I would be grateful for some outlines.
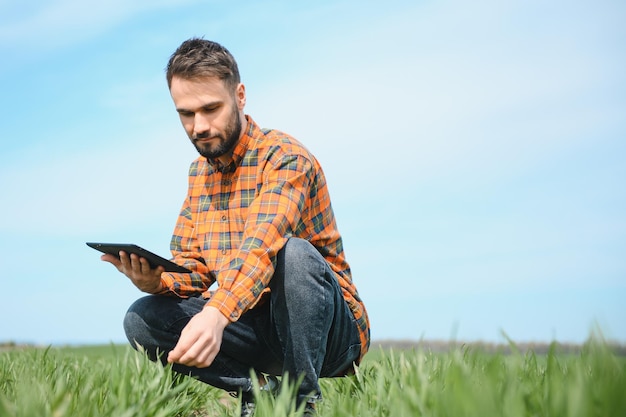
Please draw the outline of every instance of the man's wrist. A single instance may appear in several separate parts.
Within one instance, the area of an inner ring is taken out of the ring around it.
[[[154,294],[158,294],[163,293],[166,288],[166,287],[163,282],[163,280],[159,278],[159,279],[156,286],[152,289],[146,291],[147,293]]]
[[[223,328],[227,327],[230,323],[230,321],[227,316],[224,315],[220,310],[213,306],[206,304],[201,312],[205,314],[213,315],[213,316],[217,318],[217,321],[222,327]]]

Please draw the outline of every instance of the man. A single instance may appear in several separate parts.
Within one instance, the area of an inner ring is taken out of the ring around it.
[[[225,48],[214,42],[196,38],[184,41],[171,57],[167,66],[167,79],[171,95],[184,129],[200,155],[190,166],[189,187],[171,241],[173,261],[190,269],[192,273],[165,273],[162,268],[151,269],[146,259],[120,252],[120,258],[103,254],[102,260],[110,262],[142,291],[151,294],[134,302],[126,315],[124,325],[127,336],[133,346],[142,346],[154,360],[172,363],[173,369],[230,392],[242,392],[242,415],[251,415],[253,404],[251,372],[273,376],[289,375],[292,380],[302,378],[295,403],[312,412],[321,396],[318,378],[345,375],[365,354],[369,346],[369,324],[366,311],[353,283],[332,209],[324,175],[316,159],[295,139],[282,132],[261,129],[244,111],[246,95],[235,60]]]

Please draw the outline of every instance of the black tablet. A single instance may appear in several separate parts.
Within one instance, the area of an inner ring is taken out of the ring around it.
[[[155,268],[158,266],[163,266],[166,272],[192,273],[192,271],[174,263],[134,244],[104,243],[86,242],[87,245],[99,251],[107,254],[111,254],[119,258],[119,252],[123,251],[130,255],[132,253],[144,258],[149,262],[151,268]]]

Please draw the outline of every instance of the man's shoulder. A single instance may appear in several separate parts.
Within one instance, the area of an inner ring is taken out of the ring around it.
[[[302,146],[302,145],[296,138],[289,134],[277,129],[264,127],[260,127],[255,130],[255,139],[257,143],[262,144],[269,145],[278,144],[294,144]]]
[[[293,136],[277,129],[263,128],[259,128],[256,135],[254,149],[267,157],[273,157],[291,155],[304,156],[313,159],[313,156],[306,146]]]

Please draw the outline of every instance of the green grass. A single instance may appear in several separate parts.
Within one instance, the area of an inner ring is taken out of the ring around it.
[[[435,353],[421,349],[400,351],[376,349],[369,354],[355,376],[321,380],[325,400],[318,407],[320,416],[394,416],[429,416],[433,417],[484,416],[532,417],[537,416],[592,416],[605,417],[626,415],[626,359],[614,354],[604,342],[592,339],[577,355],[559,353],[555,344],[547,355],[516,351],[510,355],[485,353],[480,350],[461,346],[444,353]],[[200,416],[238,416],[238,402],[220,391],[188,378],[175,378],[170,371],[147,360],[143,355],[121,346],[102,346],[85,348],[14,349],[0,353],[0,417],[78,416],[83,417],[109,416],[113,417]],[[287,387],[277,398],[261,397],[256,416],[299,416],[300,412],[290,412],[292,387]]]

